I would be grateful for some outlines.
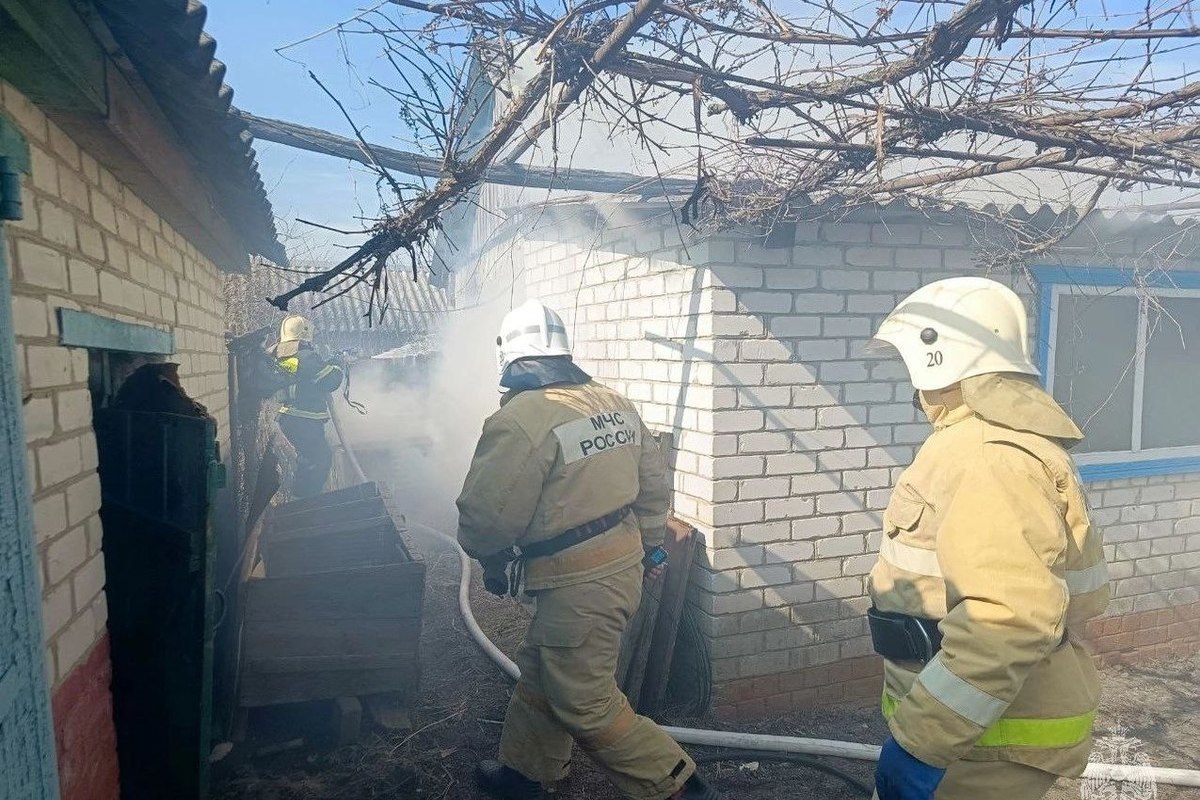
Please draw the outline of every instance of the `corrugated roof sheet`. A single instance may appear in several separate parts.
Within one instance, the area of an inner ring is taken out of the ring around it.
[[[425,274],[414,281],[410,273],[397,271],[390,274],[388,302],[381,319],[377,308],[370,321],[366,315],[370,304],[370,289],[364,285],[356,287],[348,293],[316,308],[310,307],[326,298],[326,294],[304,294],[290,305],[291,312],[305,315],[315,323],[320,340],[330,348],[353,350],[372,356],[394,348],[431,340],[438,332],[441,320],[451,305],[445,289],[430,285]],[[262,300],[293,288],[308,275],[256,265],[250,270],[242,296],[247,304],[246,330],[277,324],[284,315]]]
[[[679,205],[667,199],[629,195],[547,193],[541,200],[488,209],[500,218],[515,221],[538,210],[567,207],[633,207],[667,211]],[[1128,209],[1105,208],[1093,210],[1088,219],[1101,219],[1115,228],[1160,228],[1167,230],[1182,228],[1195,229],[1200,221],[1200,209],[1171,212],[1156,210],[1143,211],[1135,206]],[[1042,204],[1031,208],[1020,202],[1004,207],[989,203],[969,209],[989,217],[1005,217],[1023,223],[1048,226],[1071,221],[1078,216],[1078,209],[1065,205]],[[855,211],[872,211],[877,213],[931,211],[929,207],[918,206],[902,198],[895,198],[882,203],[866,204],[860,202],[844,204],[827,202],[792,211],[796,218],[810,218]]]
[[[273,212],[258,170],[252,136],[238,117],[230,112],[234,91],[224,82],[226,66],[215,58],[217,42],[203,30],[208,10],[199,0],[95,0],[96,8],[110,31],[153,95],[180,139],[192,154],[217,197],[222,215],[242,238],[245,250],[280,264],[287,264],[286,254],[276,235]]]

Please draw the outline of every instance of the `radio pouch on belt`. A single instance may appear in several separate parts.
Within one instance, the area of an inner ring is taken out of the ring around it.
[[[941,647],[942,635],[938,628],[938,620],[882,611],[872,607],[867,613],[869,627],[875,652],[886,659],[894,661],[919,661],[924,664],[932,660]]]

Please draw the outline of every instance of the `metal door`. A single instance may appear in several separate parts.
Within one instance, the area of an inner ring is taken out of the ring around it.
[[[102,515],[113,668],[114,709],[124,800],[186,799],[207,797],[210,743],[213,642],[213,574],[214,544],[209,517],[210,503],[221,474],[213,420],[166,413],[100,409],[95,418],[103,499]]]
[[[26,471],[25,444],[11,314],[11,294],[3,227],[0,221],[0,797],[54,800],[58,797],[52,723],[45,674],[40,595]],[[19,217],[17,166],[24,156],[23,144],[0,115],[0,219]]]

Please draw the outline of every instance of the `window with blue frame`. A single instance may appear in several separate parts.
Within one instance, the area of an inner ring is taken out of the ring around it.
[[[1137,277],[1119,270],[1040,267],[1034,270],[1040,289],[1038,356],[1046,387],[1086,433],[1086,439],[1072,451],[1085,479],[1091,480],[1200,471],[1200,304],[1200,273],[1173,272]]]

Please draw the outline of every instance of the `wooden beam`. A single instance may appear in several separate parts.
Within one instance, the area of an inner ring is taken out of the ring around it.
[[[72,138],[222,269],[245,271],[250,247],[227,221],[205,176],[131,63],[122,61],[118,45],[94,9],[79,12],[66,0],[0,0],[0,75],[28,97]],[[107,56],[106,49],[116,54],[116,62]]]
[[[80,347],[137,353],[170,355],[176,353],[173,333],[137,324],[128,323],[66,308],[57,309],[60,332],[60,344],[67,347]]]
[[[6,54],[1,74],[41,106],[104,114],[107,110],[106,87],[107,61],[103,50],[73,7],[65,0],[0,0],[0,18],[8,16],[9,22],[0,19],[0,53]],[[27,57],[34,51],[45,54],[54,65],[55,70],[46,70],[44,59]]]
[[[241,238],[221,213],[213,193],[202,178],[194,161],[158,108],[150,103],[122,72],[114,67],[108,71],[109,114],[103,118],[77,113],[51,112],[49,116],[74,140],[199,249],[221,269],[228,271],[244,271],[250,264]]]
[[[649,196],[691,193],[695,180],[576,168],[555,169],[514,165],[494,165],[486,171],[484,181],[490,183],[524,187]],[[284,121],[261,117],[239,110],[240,115],[256,138],[300,149],[369,164],[358,141],[322,130]],[[442,177],[444,166],[440,159],[371,143],[371,151],[382,167],[405,174],[434,179]]]

